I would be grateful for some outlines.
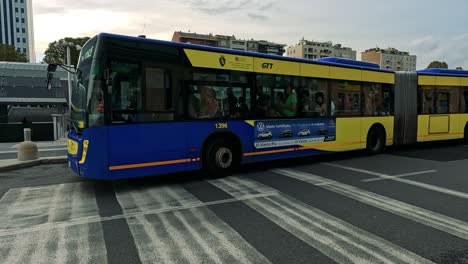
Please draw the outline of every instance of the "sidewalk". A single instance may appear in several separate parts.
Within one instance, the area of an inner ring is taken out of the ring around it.
[[[53,164],[66,163],[67,161],[66,153],[67,143],[66,138],[57,141],[37,142],[39,159],[30,161],[18,161],[17,159],[13,159],[17,152],[17,145],[20,143],[0,143],[0,172],[2,172],[19,169],[40,165],[45,164]],[[48,157],[44,152],[50,152]],[[61,156],[51,156],[55,154]],[[42,155],[47,157],[41,157]],[[63,151],[63,155],[61,155]]]
[[[28,161],[19,161],[16,159],[6,159],[0,160],[0,173],[3,172],[20,169],[46,164],[59,164],[66,163],[67,161],[67,157],[65,156],[59,156],[55,157],[48,157],[40,158],[36,160]]]
[[[48,148],[53,147],[51,148],[60,147],[66,147],[67,145],[67,139],[65,138],[63,138],[56,141],[49,141],[35,142],[37,145],[39,149],[44,148]],[[0,143],[0,151],[16,150],[16,146],[22,142],[16,142],[14,143]]]

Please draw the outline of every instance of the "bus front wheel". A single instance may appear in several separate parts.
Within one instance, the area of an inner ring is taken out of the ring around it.
[[[385,131],[381,128],[377,126],[372,128],[371,128],[368,134],[367,139],[367,145],[366,149],[368,153],[373,154],[378,154],[382,153],[385,146]]]
[[[235,144],[227,142],[221,138],[217,138],[210,141],[207,145],[206,150],[203,157],[203,168],[206,172],[210,178],[218,178],[230,175],[239,164],[240,161],[238,152],[236,149]]]

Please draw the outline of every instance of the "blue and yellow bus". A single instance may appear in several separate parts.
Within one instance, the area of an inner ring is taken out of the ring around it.
[[[387,146],[433,140],[451,139],[467,137],[468,109],[466,105],[468,82],[468,72],[423,71],[410,73],[398,73],[381,69],[376,64],[336,58],[326,58],[318,60],[307,60],[187,44],[108,34],[103,33],[91,39],[82,49],[72,89],[71,129],[68,134],[68,157],[71,168],[81,176],[94,179],[118,179],[205,169],[208,175],[216,177],[228,174],[240,164],[351,150],[366,149],[372,153],[379,153]]]

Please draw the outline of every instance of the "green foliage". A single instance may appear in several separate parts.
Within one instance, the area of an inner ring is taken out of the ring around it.
[[[77,38],[73,38],[67,37],[57,41],[51,42],[45,52],[45,56],[42,63],[51,64],[49,63],[58,64],[66,64],[66,58],[67,54],[66,49],[63,45],[56,47],[57,43],[73,43],[74,46],[78,45],[81,47],[90,39],[89,37]],[[71,64],[76,67],[78,60],[80,51],[73,47],[70,48],[71,58]]]
[[[460,67],[456,67],[457,70],[463,70],[463,68],[459,66]]]
[[[26,54],[18,52],[15,47],[10,45],[0,44],[0,61],[15,62],[27,62]]]
[[[446,62],[434,61],[430,63],[427,68],[437,68],[448,69],[448,64]]]

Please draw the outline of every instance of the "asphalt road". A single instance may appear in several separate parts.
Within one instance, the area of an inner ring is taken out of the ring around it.
[[[101,182],[87,181],[77,177],[64,165],[43,166],[0,174],[0,263],[336,263],[468,263],[468,146],[443,143],[389,151],[383,155],[367,156],[360,152],[290,160],[244,167],[237,175],[221,179],[204,180],[200,172],[141,179],[129,181]]]

